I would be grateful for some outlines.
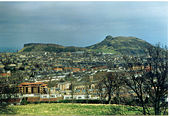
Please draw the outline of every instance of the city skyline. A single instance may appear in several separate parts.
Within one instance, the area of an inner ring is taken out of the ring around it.
[[[57,1],[53,2],[0,2],[0,30],[1,28],[0,37],[0,47],[9,47],[22,48],[25,43],[52,43],[61,45],[66,46],[79,46],[83,47],[95,44],[104,40],[107,35],[118,36],[133,36],[144,40],[152,44],[155,44],[159,42],[164,45],[168,45],[168,2],[114,2],[116,1],[108,2],[94,2],[90,1],[86,2],[62,2]]]

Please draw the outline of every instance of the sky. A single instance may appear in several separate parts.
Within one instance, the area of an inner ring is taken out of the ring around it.
[[[104,40],[107,35],[110,35],[114,37],[119,36],[131,36],[139,38],[144,40],[152,44],[157,44],[159,41],[161,44],[168,45],[168,2],[164,1],[165,2],[146,2],[148,1],[136,2],[133,1],[129,2],[122,2],[110,1],[106,2],[98,1],[89,1],[79,2],[77,1],[73,2],[69,1],[61,2],[57,1],[47,2],[30,2],[32,1],[26,2],[4,2],[0,1],[0,48],[7,47],[22,48],[25,43],[52,43],[61,45],[66,46],[76,46],[83,47],[95,44]]]

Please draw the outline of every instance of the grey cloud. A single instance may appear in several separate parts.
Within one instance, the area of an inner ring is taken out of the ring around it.
[[[167,2],[0,2],[0,37],[0,46],[4,45],[8,46],[9,43],[20,46],[28,42],[43,42],[56,43],[60,44],[65,45],[86,46],[100,41],[104,39],[107,34],[115,36],[121,35],[126,36],[135,36],[144,39],[149,42],[153,43],[159,41],[161,37],[164,37],[163,41],[167,41],[167,31],[168,7]],[[3,38],[7,38],[8,42],[1,40]],[[12,41],[16,40],[17,42]]]

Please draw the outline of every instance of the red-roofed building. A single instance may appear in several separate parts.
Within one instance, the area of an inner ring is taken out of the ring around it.
[[[79,72],[80,70],[80,68],[73,68],[73,72]]]
[[[11,73],[0,73],[0,76],[5,77],[10,77],[11,75]]]
[[[55,68],[52,70],[59,71],[63,71],[63,69],[61,68]]]
[[[82,69],[80,70],[82,71],[86,71],[86,69],[84,68]]]
[[[25,94],[38,94],[36,93],[46,94],[47,92],[47,88],[48,90],[47,84],[42,83],[44,82],[29,83],[26,82],[22,83],[18,86],[19,90],[20,93]]]

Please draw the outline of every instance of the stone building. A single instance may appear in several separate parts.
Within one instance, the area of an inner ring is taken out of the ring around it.
[[[24,94],[47,94],[48,90],[47,84],[45,84],[42,82],[31,83],[23,82],[25,83],[21,83],[18,87],[19,89],[19,93]]]

